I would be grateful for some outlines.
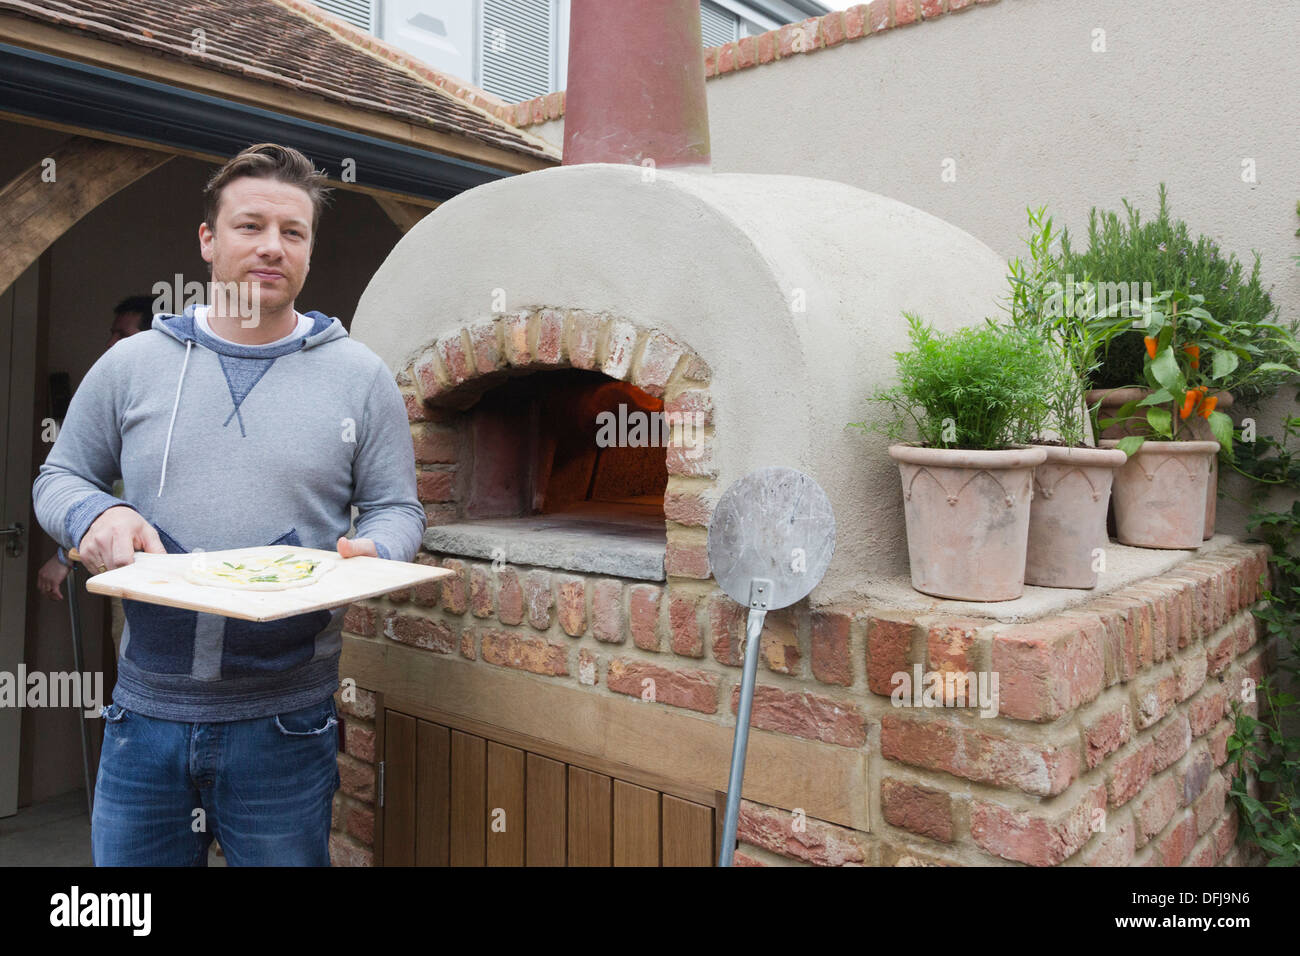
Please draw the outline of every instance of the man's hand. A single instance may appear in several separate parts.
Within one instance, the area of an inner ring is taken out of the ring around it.
[[[38,590],[51,600],[62,600],[60,586],[68,574],[68,568],[60,562],[56,554],[43,564],[38,573]]]
[[[348,539],[341,536],[337,543],[338,552],[344,558],[359,556],[366,556],[379,557],[373,540],[365,538]]]
[[[90,526],[77,548],[81,561],[91,574],[97,574],[133,563],[135,550],[153,553],[166,553],[155,528],[141,515],[130,506],[114,506],[101,514]]]

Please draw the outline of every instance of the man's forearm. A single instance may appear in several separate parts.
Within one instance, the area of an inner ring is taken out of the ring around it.
[[[117,412],[119,397],[116,390],[117,370],[110,350],[95,363],[74,395],[55,441],[33,484],[33,503],[38,523],[57,542],[65,548],[76,547],[99,515],[112,507],[129,504],[110,493],[112,483],[120,474],[121,435]]]
[[[97,518],[111,507],[130,506],[127,502],[104,491],[83,477],[47,462],[41,468],[33,487],[33,503],[38,523],[57,542],[65,549],[76,547]]]
[[[357,536],[373,540],[381,557],[404,561],[411,561],[420,548],[427,517],[418,497],[413,444],[404,400],[387,369],[380,366],[371,384],[365,416],[366,426],[354,468],[356,481],[354,501],[360,512],[356,520]]]
[[[413,503],[403,503],[390,506],[373,508],[358,517],[356,524],[356,537],[371,539],[375,543],[377,552],[381,558],[405,561],[411,561],[421,546],[426,520],[424,511],[418,500]]]

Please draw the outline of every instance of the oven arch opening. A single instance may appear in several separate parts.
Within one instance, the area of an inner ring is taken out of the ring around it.
[[[572,326],[582,321],[568,314],[551,361],[544,361],[546,317],[508,316],[486,328],[481,324],[441,338],[399,377],[411,413],[421,497],[430,520],[423,546],[434,555],[657,581],[674,574],[708,577],[705,569],[675,567],[673,537],[707,527],[707,501],[712,498],[712,409],[705,363],[652,330],[623,333],[619,356],[606,318],[596,335]],[[526,323],[514,337],[509,326],[522,317]]]

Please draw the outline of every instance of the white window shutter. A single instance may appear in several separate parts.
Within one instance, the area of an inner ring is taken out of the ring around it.
[[[373,8],[371,0],[312,0],[316,5],[355,26],[367,32],[374,33]]]
[[[739,19],[735,14],[707,2],[701,2],[701,22],[702,44],[705,48],[716,46],[739,39]]]
[[[556,10],[554,0],[483,0],[481,44],[481,87],[510,102],[519,102],[552,92],[554,81]]]

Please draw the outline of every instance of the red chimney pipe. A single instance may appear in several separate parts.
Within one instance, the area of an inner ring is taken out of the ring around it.
[[[641,165],[648,158],[658,167],[708,167],[711,163],[701,32],[700,0],[572,0],[563,151],[563,164],[618,163]]]

